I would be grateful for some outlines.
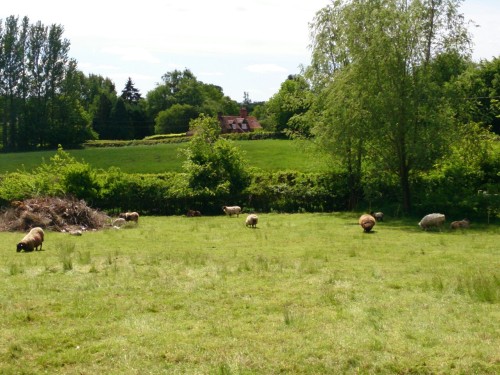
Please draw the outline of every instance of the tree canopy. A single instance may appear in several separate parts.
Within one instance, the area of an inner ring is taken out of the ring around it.
[[[468,48],[470,42],[463,18],[459,11],[460,0],[441,1],[435,0],[352,0],[337,0],[318,12],[311,26],[312,44],[312,62],[306,73],[318,97],[314,105],[314,111],[318,120],[313,130],[319,142],[332,153],[340,157],[349,176],[350,189],[358,196],[362,178],[367,168],[376,169],[379,175],[386,173],[395,175],[399,179],[402,204],[405,211],[411,211],[411,177],[420,170],[425,170],[446,153],[453,138],[453,130],[457,123],[450,102],[442,85],[447,82],[436,82],[435,77],[444,75],[440,59],[446,56],[456,56],[460,59],[467,60],[470,52]]]

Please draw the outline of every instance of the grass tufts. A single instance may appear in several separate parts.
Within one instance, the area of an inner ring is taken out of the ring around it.
[[[473,275],[459,276],[457,279],[457,291],[462,294],[465,294],[476,301],[490,303],[498,303],[500,300],[500,278],[495,275],[487,275],[478,273]]]

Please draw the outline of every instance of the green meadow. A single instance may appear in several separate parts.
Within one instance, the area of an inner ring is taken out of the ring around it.
[[[415,221],[388,221],[376,224],[374,233],[364,234],[357,223],[357,214],[262,214],[256,230],[244,227],[244,217],[142,217],[137,226],[84,233],[80,238],[48,231],[42,252],[16,253],[15,246],[23,235],[19,233],[0,233],[0,374],[400,374],[500,374],[500,270],[498,241],[500,232],[499,226],[473,225],[469,231],[421,231]]]
[[[186,146],[186,143],[172,143],[147,146],[135,146],[96,148],[88,148],[76,150],[66,150],[79,161],[83,160],[98,169],[107,169],[112,166],[116,166],[126,173],[151,173],[178,172],[182,171],[182,165],[185,159],[179,152],[181,148]],[[242,150],[250,166],[268,171],[289,170],[297,170],[305,172],[321,171],[325,166],[323,159],[309,152],[297,142],[286,140],[260,140],[258,141],[234,141],[235,145]],[[44,160],[48,161],[57,151],[46,151],[11,153],[0,154],[0,173],[13,172],[19,169],[31,170],[41,164]]]

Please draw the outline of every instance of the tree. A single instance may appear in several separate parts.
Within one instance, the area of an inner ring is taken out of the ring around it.
[[[126,103],[122,98],[118,98],[114,106],[111,114],[112,120],[112,126],[111,139],[120,139],[124,140],[133,138],[133,128],[131,119],[126,107]]]
[[[453,112],[448,99],[432,80],[433,64],[441,54],[452,52],[467,57],[469,38],[458,10],[461,0],[452,0],[445,2],[438,0],[338,0],[318,13],[312,26],[312,63],[307,72],[318,98],[315,104],[316,125],[314,131],[321,143],[335,155],[352,155],[356,159],[344,158],[346,173],[354,173],[353,179],[358,180],[363,167],[362,163],[369,163],[398,177],[400,188],[402,208],[406,213],[411,210],[411,182],[412,174],[425,169],[446,152],[453,129],[454,121]]]
[[[193,190],[205,190],[213,193],[218,192],[234,194],[240,193],[250,182],[247,166],[241,153],[229,140],[220,137],[220,126],[218,120],[214,117],[210,117],[203,115],[191,122],[190,127],[194,134],[185,151],[187,159],[184,165],[184,169],[188,175],[189,185]]]
[[[500,97],[500,58],[494,58],[490,61],[485,60],[475,64],[470,63],[467,67],[467,70],[463,69],[463,73],[452,83],[451,88],[455,94],[456,100],[454,105],[460,109],[459,113],[461,121],[466,122],[470,121],[482,124],[486,128],[490,129],[497,134],[500,134],[500,107],[499,103]]]
[[[133,83],[130,77],[129,77],[124,88],[120,97],[126,102],[130,104],[137,104],[142,98],[142,97],[139,90],[135,88]]]
[[[160,112],[156,118],[155,123],[155,134],[182,133],[189,131],[189,123],[192,119],[196,118],[199,114],[193,106],[186,104],[174,104],[168,109]]]
[[[289,75],[286,81],[282,83],[279,92],[269,99],[266,105],[266,114],[275,130],[279,132],[286,132],[290,134],[299,134],[308,136],[310,132],[309,130],[310,122],[306,121],[301,121],[301,116],[305,114],[310,108],[312,101],[312,97],[309,85],[303,76],[299,75]]]
[[[162,76],[163,83],[158,85],[155,89],[147,93],[148,115],[155,120],[156,133],[163,128],[165,123],[165,112],[175,105],[177,105],[175,112],[179,115],[179,108],[184,105],[189,106],[193,109],[190,113],[204,113],[210,115],[215,115],[220,112],[225,113],[233,113],[238,111],[238,104],[223,94],[222,88],[218,86],[210,84],[206,84],[197,80],[193,73],[187,69],[183,71],[175,70]],[[186,131],[189,127],[189,120],[194,117],[190,116],[184,116],[186,123],[175,125]],[[171,120],[174,111],[167,113]],[[178,120],[183,116],[174,115]]]

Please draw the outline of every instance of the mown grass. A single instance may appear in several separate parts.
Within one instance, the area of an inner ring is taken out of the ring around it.
[[[173,144],[162,144],[147,146],[135,146],[100,148],[90,148],[78,150],[66,150],[78,160],[83,160],[96,168],[108,169],[113,166],[119,167],[124,173],[151,173],[178,172],[182,171],[182,165],[185,159],[179,152],[180,148],[186,147],[186,143],[177,143]],[[325,167],[322,159],[305,151],[298,142],[287,140],[258,140],[254,141],[234,141],[235,145],[244,151],[249,165],[264,170],[272,171],[283,170],[297,170],[305,172],[318,171]],[[0,173],[12,172],[22,168],[30,170],[53,157],[56,151],[40,151],[38,152],[6,153],[0,154]]]
[[[61,233],[47,233],[43,252],[15,253],[15,245],[22,233],[0,233],[0,373],[129,374],[159,373],[240,374],[298,373],[303,374],[369,373],[392,374],[470,373],[495,374],[500,371],[500,344],[499,227],[474,226],[470,231],[422,232],[414,221],[378,223],[373,234],[364,234],[352,214],[262,214],[257,229],[245,228],[244,217],[143,217],[137,227],[88,233],[77,238]]]

